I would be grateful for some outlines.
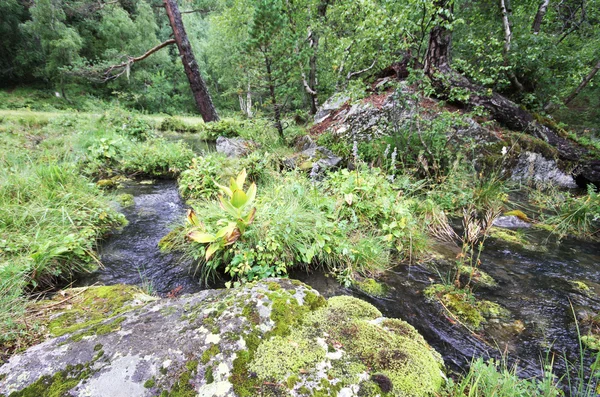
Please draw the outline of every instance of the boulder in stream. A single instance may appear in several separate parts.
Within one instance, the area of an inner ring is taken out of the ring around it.
[[[74,328],[65,323],[65,332],[14,356],[0,368],[0,395],[21,396],[65,395],[76,396],[246,396],[307,396],[311,395],[374,396],[387,392],[393,396],[429,396],[438,392],[443,382],[442,359],[410,325],[400,320],[385,318],[374,306],[355,298],[340,295],[326,300],[310,287],[293,280],[271,279],[228,290],[207,290],[177,298],[148,301],[134,296],[121,302],[124,310],[108,310],[101,321],[81,322]],[[80,317],[84,311],[74,307],[55,318],[71,319]]]

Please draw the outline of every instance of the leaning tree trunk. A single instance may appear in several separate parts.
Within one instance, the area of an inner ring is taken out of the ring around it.
[[[491,117],[511,130],[524,132],[544,140],[556,148],[561,159],[569,161],[577,162],[586,156],[588,150],[570,141],[551,128],[538,122],[532,115],[505,97],[485,87],[475,84],[452,69],[449,62],[450,56],[451,32],[447,27],[452,17],[452,0],[436,0],[435,4],[438,8],[443,7],[451,12],[436,12],[438,19],[430,32],[429,44],[424,65],[424,71],[431,81],[438,96],[448,99],[451,89],[458,88],[469,93],[469,98],[460,104],[471,108],[482,107],[489,113]],[[589,161],[580,168],[581,175],[586,179],[600,185],[600,161]]]
[[[218,121],[219,118],[205,83],[200,74],[197,62],[195,58],[183,24],[180,12],[178,8],[176,0],[163,0],[164,5],[174,34],[175,40],[179,50],[181,58],[197,107],[205,122]]]

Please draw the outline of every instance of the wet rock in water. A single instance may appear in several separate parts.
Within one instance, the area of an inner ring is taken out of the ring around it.
[[[572,176],[566,174],[560,170],[554,160],[548,160],[542,154],[527,151],[520,156],[517,164],[512,171],[512,179],[527,184],[537,184],[542,186],[553,185],[566,188],[575,188],[578,186]]]
[[[400,320],[384,318],[376,308],[366,302],[347,296],[333,297],[327,301],[308,286],[293,280],[271,279],[230,290],[208,290],[174,299],[161,299],[121,313],[108,312],[103,321],[68,332],[39,344],[12,358],[0,368],[0,395],[43,395],[50,391],[58,395],[89,396],[151,396],[162,395],[247,396],[265,395],[279,396],[324,394],[376,396],[387,390],[392,396],[429,396],[439,391],[443,381],[441,358],[410,325]]]
[[[221,136],[219,136],[216,141],[216,152],[225,154],[228,157],[241,157],[246,155],[256,148],[256,143],[250,140],[246,140],[241,138],[228,138]]]
[[[505,216],[500,216],[493,220],[493,226],[504,228],[512,229],[519,228],[527,228],[531,227],[531,223],[525,221],[521,219],[515,215],[509,215]]]
[[[318,146],[309,136],[304,136],[298,140],[296,147],[301,151],[288,158],[283,161],[284,166],[291,169],[298,168],[302,170],[312,170],[311,177],[318,179],[328,170],[337,167],[343,159],[335,155],[328,149],[322,146]]]

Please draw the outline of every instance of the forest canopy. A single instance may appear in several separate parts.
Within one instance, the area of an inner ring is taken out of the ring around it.
[[[430,31],[445,12],[453,16],[444,20],[453,37],[450,52],[452,67],[476,83],[494,90],[534,111],[558,112],[565,120],[590,125],[598,119],[598,88],[593,79],[600,66],[600,6],[597,0],[528,0],[512,3],[507,0],[464,1],[322,0],[180,0],[178,4],[189,40],[202,76],[217,108],[242,112],[251,117],[254,109],[268,114],[295,111],[315,113],[317,106],[335,92],[344,89],[359,95],[366,90],[368,78],[383,73],[394,63],[410,57],[410,67],[417,69],[424,63]],[[59,92],[68,100],[71,92],[118,100],[126,106],[150,112],[195,113],[194,103],[176,46],[172,45],[173,33],[162,0],[72,0],[5,0],[0,5],[0,86],[9,87],[34,83]],[[163,47],[137,62],[129,61],[146,53],[163,43]],[[565,103],[579,111],[578,117],[571,121]]]

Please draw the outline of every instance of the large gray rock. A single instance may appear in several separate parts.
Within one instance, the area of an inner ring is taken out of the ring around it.
[[[559,169],[555,161],[547,159],[541,154],[527,151],[520,155],[517,165],[513,168],[512,175],[512,179],[529,185],[533,184],[544,187],[550,185],[567,188],[576,188],[577,186],[573,177],[565,173]]]
[[[331,115],[331,113],[341,108],[344,104],[350,100],[350,97],[343,94],[336,94],[327,100],[324,104],[320,106],[317,112],[314,117],[315,124],[321,123],[323,121]]]
[[[326,301],[312,289],[297,281],[272,279],[230,290],[209,290],[175,299],[164,299],[129,308],[126,312],[107,317],[102,321],[45,341],[12,358],[0,368],[0,395],[121,396],[126,397],[167,395],[188,396],[305,396],[317,393],[350,396],[357,395],[374,396],[388,390],[392,396],[430,396],[439,391],[443,380],[441,358],[411,326],[400,320],[384,318],[378,310],[366,302],[350,297],[334,297]],[[60,315],[72,317],[69,310]]]
[[[324,104],[322,109],[315,118],[315,128],[319,131],[328,131],[339,138],[351,143],[355,141],[368,141],[382,137],[407,128],[417,128],[413,123],[418,111],[420,117],[427,118],[437,117],[424,107],[416,104],[414,90],[405,82],[400,82],[401,86],[395,90],[390,90],[375,94],[358,102],[349,104],[347,98],[343,97],[344,101],[336,100],[340,95],[334,96]],[[447,135],[458,138],[474,139],[478,142],[485,141],[498,141],[493,132],[471,119],[467,119],[465,124],[457,125],[448,129]],[[437,106],[437,100],[427,99],[429,106]],[[388,82],[384,79],[379,84],[384,85]]]
[[[242,157],[246,155],[256,148],[256,143],[252,141],[241,138],[228,138],[221,136],[219,136],[216,141],[216,152],[225,154],[228,157]]]

